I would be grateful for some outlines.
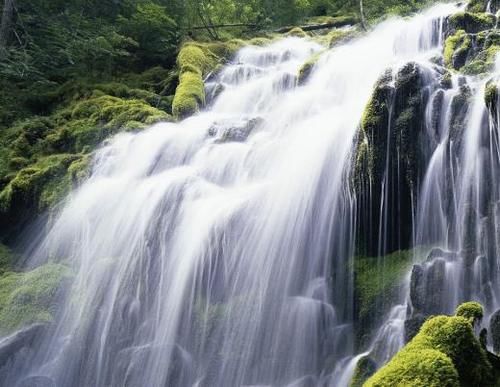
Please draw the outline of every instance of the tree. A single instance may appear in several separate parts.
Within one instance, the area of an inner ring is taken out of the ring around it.
[[[0,56],[3,55],[2,53],[8,45],[11,33],[14,15],[15,6],[14,4],[14,0],[4,0],[1,22],[0,27]]]
[[[363,0],[360,0],[359,3],[359,7],[361,22],[362,26],[364,30],[367,30],[367,25],[364,11],[364,7]]]

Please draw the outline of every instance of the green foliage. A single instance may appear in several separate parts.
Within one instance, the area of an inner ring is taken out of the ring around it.
[[[365,387],[375,386],[379,387],[401,385],[422,386],[466,386],[493,385],[493,371],[485,351],[481,346],[474,334],[471,320],[461,316],[437,316],[425,322],[420,331],[393,359],[366,382]],[[474,309],[474,315],[478,310],[476,304],[472,308],[469,304],[457,308],[461,312]]]
[[[48,263],[28,272],[8,272],[3,274],[0,278],[0,334],[7,334],[25,325],[37,322],[48,322],[52,320],[54,311],[57,305],[56,294],[63,281],[71,278],[71,273],[67,267],[60,264]]]

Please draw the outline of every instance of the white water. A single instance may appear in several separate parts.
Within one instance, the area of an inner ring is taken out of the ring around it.
[[[40,263],[47,259],[67,259],[77,274],[68,299],[55,328],[46,335],[34,355],[19,360],[3,377],[11,385],[34,376],[45,376],[58,386],[162,386],[319,385],[346,386],[353,370],[352,265],[354,242],[354,200],[346,177],[350,169],[352,148],[361,116],[379,76],[388,68],[396,70],[410,60],[425,63],[442,48],[442,18],[457,9],[454,5],[441,5],[410,20],[390,20],[365,37],[323,54],[306,86],[295,87],[295,74],[311,54],[322,49],[318,44],[291,37],[264,47],[245,47],[214,81],[224,85],[224,90],[207,111],[177,124],[159,124],[141,133],[118,135],[96,154],[92,177],[71,197],[33,260]],[[380,358],[385,360],[401,346],[401,309],[397,309],[376,339],[392,341]]]

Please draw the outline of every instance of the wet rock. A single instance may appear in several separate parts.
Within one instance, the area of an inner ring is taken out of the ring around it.
[[[216,123],[209,129],[208,134],[212,137],[216,137],[215,143],[238,142],[245,142],[252,132],[263,122],[262,118],[257,117],[246,121],[236,123],[232,122],[222,122]]]
[[[32,376],[24,379],[18,383],[17,382],[16,387],[55,387],[57,386],[54,380],[51,378],[44,376]]]
[[[442,258],[448,261],[451,261],[456,259],[457,257],[457,253],[449,251],[446,251],[440,248],[433,248],[429,254],[426,261],[430,262],[437,258]]]
[[[206,103],[209,104],[213,102],[225,89],[224,85],[220,83],[216,83],[214,84],[206,85]]]
[[[418,333],[421,327],[424,323],[428,317],[423,315],[424,314],[417,314],[406,320],[405,321],[404,325],[405,337],[405,342],[408,342],[415,337]]]
[[[349,387],[362,387],[365,381],[369,379],[377,370],[377,365],[375,361],[368,356],[362,356],[358,361],[355,368],[353,376],[350,382]]]
[[[420,265],[414,265],[412,269],[410,285],[410,298],[412,305],[415,310],[421,310],[425,309],[425,279],[424,277],[425,275],[423,267]]]
[[[116,386],[139,386],[144,385],[144,370],[151,358],[154,358],[166,353],[171,353],[170,363],[166,385],[187,386],[193,384],[195,375],[194,368],[194,362],[191,355],[179,345],[167,346],[144,345],[131,347],[123,350],[118,353],[113,369],[112,381],[111,385]]]
[[[498,354],[499,352],[500,354],[500,310],[497,310],[490,318],[489,326],[489,330],[491,335],[493,347],[494,352]]]
[[[13,356],[25,349],[29,349],[33,344],[37,337],[40,337],[47,328],[49,324],[43,324],[35,324],[25,328],[7,337],[0,340],[0,367],[4,366]]]
[[[410,289],[410,299],[415,313],[419,313],[428,316],[434,314],[442,313],[445,302],[444,295],[444,289],[446,270],[446,261],[442,258],[436,258],[424,265],[414,265],[411,276]]]
[[[430,95],[427,85],[438,81],[428,70],[411,61],[401,67],[395,75],[390,71],[384,73],[377,83],[364,113],[356,148],[353,182],[358,198],[359,229],[358,236],[364,254],[375,257],[378,253],[378,241],[382,238],[379,233],[384,231],[385,251],[390,252],[408,248],[412,235],[413,213],[413,199],[417,194],[416,190],[422,173],[421,166],[427,149],[423,150],[421,144],[425,130],[423,117]],[[386,211],[380,212],[380,203],[384,199]]]

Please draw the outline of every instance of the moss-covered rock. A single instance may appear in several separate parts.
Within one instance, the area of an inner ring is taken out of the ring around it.
[[[412,198],[416,197],[417,183],[421,175],[422,156],[419,152],[422,135],[424,131],[422,119],[428,97],[423,86],[425,81],[424,69],[414,63],[407,63],[394,75],[390,70],[382,76],[376,85],[371,98],[363,114],[354,160],[355,165],[352,178],[358,198],[358,247],[364,255],[376,256],[379,252],[378,241],[382,239],[378,234],[383,231],[387,237],[384,251],[390,252],[408,248],[412,233],[411,226],[413,222]],[[380,205],[383,196],[388,207],[381,215]],[[381,224],[385,226],[385,230],[380,229]]]
[[[472,323],[470,319],[460,316],[437,316],[429,320],[424,324],[419,332],[393,359],[366,382],[365,387],[395,386],[399,385],[418,386],[482,386],[493,385],[493,370],[486,353],[474,335]],[[470,308],[465,307],[458,310],[465,310]]]
[[[312,55],[301,67],[298,74],[297,79],[298,84],[301,85],[305,84],[309,78],[316,64],[321,56],[322,52],[319,52]]]
[[[500,6],[500,1],[498,0],[470,0],[468,3],[467,7],[467,11],[477,13],[486,12],[487,10],[488,5],[490,6],[490,10],[492,13],[496,13]]]
[[[458,70],[465,65],[467,58],[468,53],[472,46],[472,41],[470,36],[463,30],[457,30],[454,34],[448,37],[445,42],[444,51],[444,57],[445,65]]]
[[[462,12],[458,12],[449,17],[449,28],[456,30],[463,30],[468,33],[478,33],[478,32],[493,28],[495,25],[496,19],[494,15],[483,13]]]
[[[0,335],[5,335],[25,325],[37,322],[49,322],[53,319],[57,304],[57,294],[60,286],[64,285],[64,281],[70,279],[72,275],[69,269],[64,265],[52,263],[48,263],[28,272],[8,272],[3,274],[0,278]]]

